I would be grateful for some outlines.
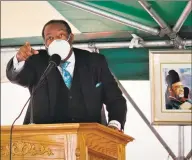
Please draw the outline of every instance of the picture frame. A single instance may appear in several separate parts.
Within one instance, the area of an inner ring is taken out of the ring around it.
[[[192,96],[192,69],[191,65],[192,63],[191,58],[192,60],[192,54],[190,50],[149,50],[149,62],[150,76],[151,92],[152,124],[155,125],[192,125],[192,100],[191,102]],[[186,97],[187,94],[188,100]]]

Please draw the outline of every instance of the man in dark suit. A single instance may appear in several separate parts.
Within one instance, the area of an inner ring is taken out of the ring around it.
[[[46,78],[43,85],[40,87],[34,95],[32,102],[34,123],[38,124],[59,123],[97,122],[101,124],[101,110],[104,102],[108,111],[109,119],[108,126],[119,130],[124,128],[127,110],[126,101],[123,96],[108,67],[104,56],[102,55],[91,53],[87,51],[71,47],[74,37],[68,24],[62,20],[52,20],[45,24],[42,34],[46,48],[46,50],[34,50],[27,41],[21,48],[20,48],[16,55],[7,63],[7,77],[12,82],[29,88],[30,94],[36,86],[41,76],[48,65],[51,54],[57,50],[62,58],[61,65],[51,71]],[[30,123],[30,106],[28,108],[25,119],[24,124]],[[68,65],[64,68],[62,64],[66,64],[67,61]]]
[[[167,95],[166,105],[166,109],[182,109],[180,108],[181,104],[183,104],[182,98],[184,97],[184,89],[183,89],[184,87],[181,81],[178,73],[174,70],[170,70],[168,73],[168,75],[166,77],[167,86],[167,90],[166,97]]]

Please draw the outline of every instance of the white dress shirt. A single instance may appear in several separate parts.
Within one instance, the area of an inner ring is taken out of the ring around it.
[[[70,63],[68,65],[66,69],[70,74],[72,78],[73,77],[75,64],[75,56],[73,51],[71,55],[67,61],[68,62]],[[59,69],[60,73],[62,73],[62,69],[59,65],[58,67],[58,71]]]
[[[75,56],[73,51],[72,53],[68,60],[66,61],[69,62],[70,62],[66,69],[70,74],[73,78],[74,69],[75,65]],[[18,62],[17,58],[15,57],[17,56],[14,56],[13,61],[13,65],[15,72],[20,72],[24,66],[25,62],[25,61]],[[58,66],[58,69],[62,75],[62,70],[60,66]]]
[[[71,75],[73,78],[75,63],[75,56],[73,51],[70,57],[67,61],[68,62],[70,62],[66,69]],[[14,70],[15,72],[19,72],[23,69],[25,62],[25,61],[18,62],[17,57],[16,59],[16,54],[13,59],[13,64]],[[120,130],[121,129],[121,125],[118,121],[114,120],[111,120],[108,125],[108,126],[112,126],[115,127]],[[62,70],[60,66],[58,66],[58,69],[62,75]]]

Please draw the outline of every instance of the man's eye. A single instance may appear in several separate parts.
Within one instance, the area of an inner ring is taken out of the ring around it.
[[[60,34],[60,37],[65,37],[65,35],[64,34]]]
[[[50,36],[46,38],[46,41],[50,41],[53,40],[53,37]]]
[[[52,37],[48,37],[48,40],[52,40],[54,38]]]

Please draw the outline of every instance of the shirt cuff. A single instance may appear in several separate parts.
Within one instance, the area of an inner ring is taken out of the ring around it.
[[[16,54],[13,58],[13,67],[15,72],[19,72],[23,69],[25,62],[25,61],[18,62],[18,59],[17,61]]]
[[[118,128],[116,129],[121,130],[121,124],[116,120],[111,120],[108,125],[108,126],[112,126]]]

